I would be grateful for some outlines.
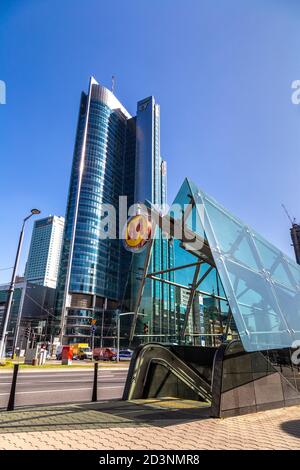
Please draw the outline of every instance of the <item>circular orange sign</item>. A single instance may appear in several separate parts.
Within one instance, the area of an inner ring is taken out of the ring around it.
[[[151,238],[152,227],[151,222],[147,216],[143,215],[135,215],[128,220],[125,229],[123,239],[125,248],[130,251],[134,252],[138,252],[143,250],[148,242]]]

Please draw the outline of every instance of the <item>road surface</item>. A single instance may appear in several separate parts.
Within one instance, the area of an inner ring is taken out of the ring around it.
[[[16,392],[15,406],[50,404],[82,402],[91,401],[94,370],[91,368],[87,370],[71,370],[53,371],[49,370],[41,371],[31,371],[19,369]],[[111,369],[101,369],[100,365],[98,375],[98,400],[105,399],[116,399],[121,398],[128,370],[124,369],[113,370]],[[12,371],[0,373],[0,408],[3,409],[7,406],[11,385],[12,377]]]

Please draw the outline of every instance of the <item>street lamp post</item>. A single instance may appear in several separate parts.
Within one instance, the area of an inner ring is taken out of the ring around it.
[[[104,327],[104,316],[105,312],[107,309],[107,299],[106,297],[103,303],[102,309],[102,313],[101,330],[100,346],[102,349],[103,345],[103,341]]]
[[[16,256],[11,279],[10,285],[8,291],[8,295],[6,304],[6,308],[3,316],[2,327],[2,332],[0,342],[0,358],[5,356],[5,337],[7,333],[7,328],[10,315],[13,297],[14,292],[15,288],[16,274],[19,262],[21,250],[22,245],[24,236],[24,230],[25,224],[28,219],[34,215],[40,214],[41,211],[37,209],[32,209],[31,214],[24,219],[23,222],[19,238]]]
[[[18,313],[15,330],[14,333],[13,343],[12,354],[12,359],[14,359],[15,352],[19,335],[21,321],[23,305],[24,305],[24,301],[27,287],[27,283],[25,283],[23,289],[19,306]]]
[[[120,345],[120,318],[122,314],[119,313],[117,317],[117,362],[119,362]]]

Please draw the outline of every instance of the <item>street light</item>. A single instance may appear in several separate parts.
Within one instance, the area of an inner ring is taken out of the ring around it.
[[[34,215],[38,215],[42,212],[38,209],[34,208],[28,216],[24,218],[20,234],[19,239],[15,261],[13,269],[12,276],[10,284],[8,291],[8,295],[6,304],[6,308],[3,316],[2,325],[2,332],[0,342],[0,358],[5,356],[5,341],[7,332],[7,328],[11,310],[13,295],[15,288],[16,272],[19,264],[20,254],[24,236],[24,229],[26,221]]]

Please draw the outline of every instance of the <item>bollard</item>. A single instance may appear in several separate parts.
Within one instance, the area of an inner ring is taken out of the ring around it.
[[[19,364],[15,364],[14,367],[13,377],[12,382],[10,394],[7,409],[7,411],[13,411],[14,409],[15,398],[16,386]]]
[[[94,367],[94,380],[93,387],[92,398],[92,402],[97,402],[97,390],[98,372],[98,362],[95,362]]]

